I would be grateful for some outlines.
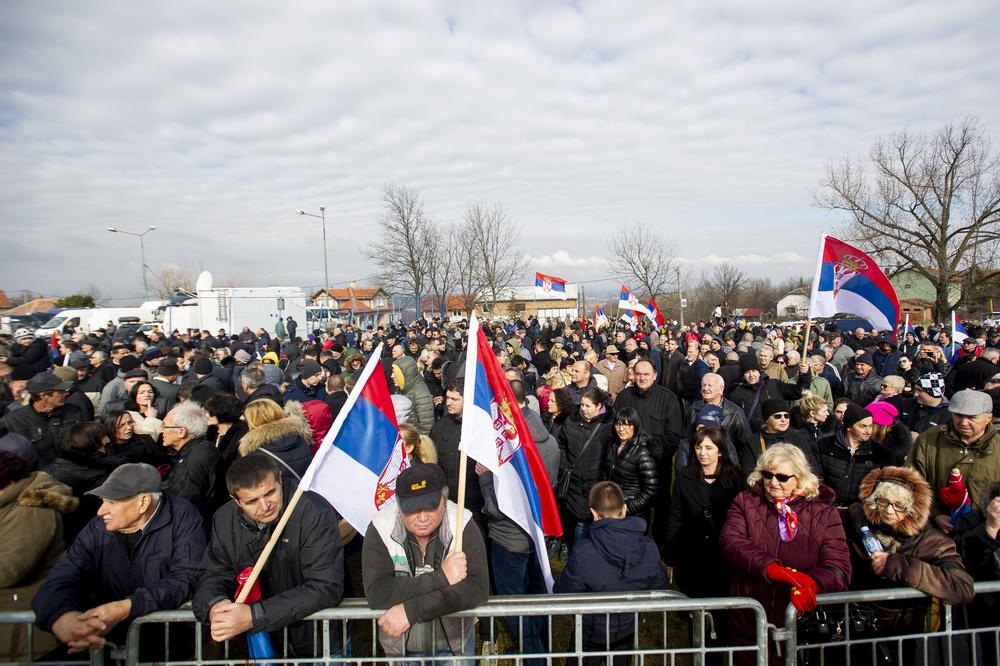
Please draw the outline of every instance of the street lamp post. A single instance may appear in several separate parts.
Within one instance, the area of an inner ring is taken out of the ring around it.
[[[107,227],[108,232],[119,233],[134,236],[139,239],[141,264],[141,271],[144,294],[144,301],[148,299],[148,291],[146,275],[146,264],[144,256],[144,243],[143,239],[144,235],[157,229],[155,225],[149,225],[147,229],[140,233],[130,232],[114,227]]]
[[[323,310],[328,314],[330,297],[329,290],[329,282],[326,233],[325,218],[325,206],[319,206],[320,214],[309,213],[301,209],[297,210],[298,215],[310,216],[316,218],[321,219],[322,223],[323,244],[324,270],[325,302],[327,302],[327,307]]]

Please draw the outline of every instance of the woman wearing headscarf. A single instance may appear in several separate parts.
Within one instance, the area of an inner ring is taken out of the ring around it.
[[[783,626],[785,609],[790,601],[802,613],[815,609],[817,594],[845,590],[850,582],[851,563],[840,515],[832,503],[836,495],[812,473],[802,451],[792,444],[776,444],[763,453],[748,480],[749,489],[738,495],[729,511],[720,539],[723,556],[734,571],[730,595],[754,597],[763,605],[769,622]],[[752,612],[734,611],[729,616],[730,637],[735,644],[753,644],[756,633]],[[737,655],[737,663],[754,663],[755,655],[744,652]],[[781,663],[774,650],[770,650],[770,663]]]
[[[912,587],[944,602],[957,605],[969,603],[974,597],[973,579],[965,569],[955,542],[929,522],[934,497],[931,487],[918,472],[910,468],[888,466],[870,471],[860,485],[859,501],[850,507],[846,521],[854,574],[852,589],[880,589],[904,586]],[[880,635],[894,635],[935,631],[938,627],[930,611],[932,598],[871,603]],[[920,641],[903,641],[904,664],[917,664],[924,647]],[[933,640],[928,646],[932,664],[935,650],[944,646]],[[895,641],[887,646],[888,652],[895,653],[897,648]]]

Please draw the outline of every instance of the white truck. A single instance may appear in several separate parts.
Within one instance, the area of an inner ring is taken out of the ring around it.
[[[238,333],[247,325],[254,331],[262,329],[273,335],[278,321],[291,316],[303,326],[306,321],[306,296],[300,287],[213,287],[211,274],[204,270],[197,280],[195,296],[180,303],[161,308],[156,318],[162,330],[186,332],[196,330],[208,330],[214,335],[222,328],[229,334]]]
[[[109,321],[116,325],[123,319],[146,321],[152,320],[158,307],[163,303],[159,301],[149,301],[138,307],[64,309],[59,312],[35,331],[35,337],[48,338],[55,332],[64,333],[70,329],[88,334],[99,328],[106,327]]]

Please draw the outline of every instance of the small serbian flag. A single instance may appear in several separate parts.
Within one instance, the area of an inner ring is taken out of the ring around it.
[[[535,276],[535,293],[537,297],[548,298],[555,298],[564,300],[568,298],[566,291],[566,280],[556,277],[536,272]]]
[[[878,331],[891,331],[895,341],[900,311],[899,302],[895,290],[884,273],[871,257],[860,250],[835,238],[824,234],[821,238],[821,244],[810,301],[809,318],[831,317],[839,313],[850,313],[864,318]]]
[[[647,316],[651,316],[649,308],[645,305],[623,284],[621,288],[619,305],[619,309],[638,312]]]
[[[958,319],[956,313],[953,309],[952,314],[952,339],[955,345],[961,345],[969,336],[967,331]]]
[[[544,536],[560,536],[562,532],[557,506],[543,462],[509,384],[481,328],[477,317],[473,315],[469,329],[464,391],[465,397],[459,448],[494,473],[494,483],[499,509],[526,532],[534,543],[535,551],[547,588],[551,593],[553,583]]]
[[[903,331],[904,335],[908,333],[915,333],[914,327],[910,324],[910,316],[908,312],[906,315],[905,323]]]
[[[597,331],[602,327],[607,325],[609,321],[603,310],[602,306],[598,304],[595,309],[594,318],[594,327]]]
[[[638,318],[633,311],[626,311],[620,316],[620,320],[625,321],[633,332],[638,329]]]
[[[656,305],[655,300],[651,300],[648,305],[649,312],[648,317],[655,328],[658,328],[664,326],[665,320],[662,314]]]
[[[362,535],[376,513],[394,502],[396,478],[409,464],[401,437],[382,364],[380,344],[371,355],[357,383],[299,483],[301,490],[314,491],[323,496]]]

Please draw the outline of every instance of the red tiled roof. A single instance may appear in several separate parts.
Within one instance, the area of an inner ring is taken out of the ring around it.
[[[28,314],[38,312],[44,312],[55,307],[56,299],[38,298],[6,311],[4,314],[9,315]]]

